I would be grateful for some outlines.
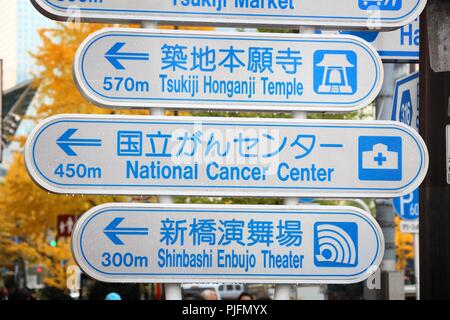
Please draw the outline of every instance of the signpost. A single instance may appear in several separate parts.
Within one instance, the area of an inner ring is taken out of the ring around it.
[[[355,0],[343,2],[334,0],[302,0],[301,2],[292,0],[260,0],[256,1],[242,0],[193,1],[189,0],[162,0],[158,1],[136,0],[127,2],[120,0],[97,1],[73,0],[68,1],[54,0],[31,0],[37,9],[47,17],[63,21],[75,17],[80,18],[84,21],[123,23],[131,22],[150,21],[175,24],[200,24],[236,26],[274,27],[323,26],[336,27],[334,26],[365,28],[396,28],[404,25],[417,18],[426,5],[426,0],[411,0],[407,1],[395,0]]]
[[[83,271],[95,279],[106,282],[158,283],[227,282],[252,283],[354,283],[364,280],[377,270],[384,251],[384,239],[380,228],[371,216],[360,209],[349,207],[317,207],[277,206],[189,205],[109,204],[92,209],[80,218],[73,233],[72,246],[74,257]]]
[[[419,71],[398,80],[395,85],[394,98],[391,119],[401,122],[411,127],[418,132],[419,128]],[[393,206],[397,214],[402,219],[400,223],[400,232],[405,233],[410,233],[414,234],[414,265],[415,271],[416,293],[417,300],[419,300],[420,294],[420,272],[419,263],[420,259],[419,242],[419,189],[417,188],[410,194],[399,197],[393,199]]]
[[[383,69],[380,57],[368,42],[372,42],[385,60],[417,60],[418,32],[417,19],[427,0],[354,0],[344,4],[334,0],[231,0],[197,1],[189,0],[135,1],[31,0],[35,7],[46,16],[57,20],[118,23],[138,22],[148,26],[153,23],[253,27],[281,27],[316,26],[321,28],[371,30],[323,35],[193,32],[110,28],[94,33],[83,42],[74,60],[74,79],[82,94],[90,101],[102,107],[153,109],[156,113],[164,108],[181,109],[287,111],[349,112],[365,107],[375,99],[383,84]],[[59,115],[41,122],[30,135],[25,148],[26,167],[36,183],[51,192],[65,194],[178,195],[209,196],[277,196],[289,199],[331,197],[397,197],[397,206],[406,218],[418,213],[414,195],[428,168],[428,150],[416,130],[407,127],[418,117],[413,102],[415,86],[395,101],[394,114],[401,123],[389,121],[334,121],[213,118],[184,118],[90,115]],[[72,250],[77,263],[87,274],[100,281],[123,283],[156,282],[160,283],[225,282],[256,283],[353,283],[365,280],[378,268],[384,253],[384,238],[380,227],[368,213],[352,207],[304,206],[221,206],[157,204],[109,204],[94,208],[80,218],[72,235]],[[58,237],[71,234],[74,218],[58,216]],[[383,35],[378,32],[404,27]]]
[[[50,118],[39,124],[30,135],[25,148],[26,164],[30,174],[39,185],[52,192],[66,194],[190,195],[234,196],[329,197],[389,197],[405,195],[414,190],[424,178],[428,165],[428,156],[426,147],[418,133],[399,122],[381,121],[290,120],[182,117],[173,118],[159,117],[89,115],[62,115]]]
[[[137,29],[104,29],[88,37],[78,50],[74,64],[74,77],[81,92],[92,102],[102,107],[117,108],[139,108],[164,107],[198,109],[288,111],[353,111],[369,105],[379,92],[383,79],[382,63],[374,49],[360,38],[348,35],[297,35],[293,34],[190,32]]]
[[[411,63],[412,62],[417,63],[419,59],[420,28],[418,18],[412,22],[396,30],[383,32],[375,31],[342,31],[338,32],[334,31],[319,31],[316,33],[331,34],[348,34],[357,36],[362,38],[374,46],[383,61],[386,62]]]
[[[401,122],[413,128],[418,132],[419,124],[419,105],[418,101],[419,97],[419,72],[414,73],[402,78],[397,81],[395,86],[393,107],[392,110],[391,119],[397,121]],[[393,199],[393,204],[397,214],[403,219],[408,220],[414,220],[419,218],[419,190],[417,189],[412,193],[402,197]]]

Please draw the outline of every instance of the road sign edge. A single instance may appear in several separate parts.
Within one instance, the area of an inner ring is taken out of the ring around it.
[[[127,191],[122,190],[115,192],[116,189],[106,192],[104,191],[100,193],[95,190],[84,192],[69,189],[57,188],[47,182],[39,183],[42,178],[39,173],[34,172],[34,163],[28,157],[34,159],[31,143],[40,130],[45,126],[56,121],[66,121],[69,119],[79,119],[79,120],[96,118],[98,120],[103,117],[108,119],[121,118],[127,118],[131,120],[145,120],[142,116],[104,115],[81,115],[60,114],[49,118],[41,122],[30,134],[25,147],[26,163],[27,169],[30,164],[33,169],[31,177],[42,187],[52,193],[61,194],[87,194],[94,195],[98,194],[111,195],[170,195],[203,196],[217,196],[218,191],[207,191],[203,192],[178,190],[179,191],[162,190],[149,192]],[[395,127],[399,127],[412,137],[418,146],[423,158],[422,165],[414,179],[394,193],[387,192],[377,194],[377,198],[389,198],[396,197],[408,194],[420,185],[423,181],[428,170],[429,162],[429,157],[427,148],[421,136],[414,130],[411,127],[396,121],[385,120],[387,121],[376,121],[377,124]],[[213,121],[232,122],[236,120],[235,118],[181,117],[176,119],[169,117],[150,117],[146,120],[152,120],[191,121],[191,122],[200,121]],[[325,192],[310,193],[312,192],[297,195],[306,197],[313,196],[319,198],[326,198],[334,195],[343,198],[349,198],[357,196],[365,198],[372,197],[369,192],[361,193],[357,195],[350,193],[341,193],[337,195]],[[325,122],[345,125],[351,123],[355,123],[355,121],[349,120],[308,120],[309,123],[317,125],[324,124]],[[279,125],[300,123],[306,121],[291,119],[278,119],[274,122],[281,124]],[[245,118],[237,120],[246,121],[252,123],[261,123],[269,121],[274,119]],[[242,196],[241,192],[235,191],[220,191],[220,196]],[[294,196],[292,194],[272,191],[272,197]],[[247,192],[246,196],[251,196],[260,197],[267,196],[257,191]],[[360,126],[365,125],[369,125],[373,126],[375,121],[369,121],[357,121]]]
[[[236,19],[211,17],[204,18],[200,23],[196,17],[183,17],[183,23],[180,18],[172,17],[173,18],[166,17],[162,19],[156,14],[145,16],[137,16],[133,18],[127,18],[120,15],[106,14],[102,18],[93,14],[87,14],[81,14],[78,18],[84,22],[96,22],[123,23],[123,24],[136,22],[149,21],[166,24],[175,25],[185,24],[190,25],[208,26],[213,25],[217,26],[240,27],[273,27],[278,28],[297,27],[300,25],[318,27],[336,28],[338,23],[328,21],[324,18],[320,21],[312,21],[307,19],[302,23],[299,18],[297,23],[286,24],[282,22],[283,17],[272,18],[271,23],[267,23],[267,19],[260,17],[253,22],[249,23],[245,18]],[[346,28],[369,30],[374,29],[386,31],[397,29],[409,23],[415,19],[421,14],[427,3],[427,0],[418,0],[418,4],[416,8],[408,13],[406,17],[400,18],[396,18],[396,22],[384,22],[380,27],[375,23],[370,24],[370,17],[365,20],[361,18],[359,22],[349,22],[339,21],[339,27]],[[59,21],[63,21],[69,19],[70,15],[64,12],[57,11],[42,0],[30,0],[40,13],[49,18]]]
[[[337,112],[341,113],[357,111],[360,110],[373,102],[379,93],[383,85],[384,75],[383,62],[376,49],[370,43],[359,37],[345,34],[322,34],[299,35],[295,34],[267,33],[247,32],[243,34],[232,32],[202,31],[181,31],[149,29],[143,29],[113,27],[101,29],[89,35],[80,45],[76,53],[72,68],[74,81],[80,93],[90,102],[100,107],[108,109],[148,109],[153,107],[164,108],[172,110],[176,109],[209,110],[258,111],[269,111],[273,112],[284,111],[304,111],[327,112]],[[355,101],[344,107],[317,107],[308,105],[296,106],[282,105],[282,102],[273,102],[270,104],[262,106],[252,106],[251,102],[242,105],[236,104],[217,104],[213,102],[198,104],[191,102],[187,104],[176,104],[170,105],[170,102],[135,102],[136,99],[129,99],[132,101],[120,101],[112,102],[105,99],[94,93],[85,81],[83,72],[82,57],[86,52],[87,48],[100,38],[106,37],[109,33],[140,34],[180,35],[197,36],[208,36],[246,38],[251,37],[265,39],[269,38],[318,39],[322,38],[330,40],[334,39],[343,41],[346,40],[354,44],[360,46],[366,50],[368,55],[374,59],[374,68],[378,74],[378,76],[373,83],[373,87],[361,101]]]
[[[357,277],[350,279],[317,280],[309,279],[301,280],[297,279],[295,280],[257,279],[258,283],[323,283],[344,284],[357,283],[365,280],[373,274],[380,265],[383,257],[385,248],[384,241],[384,236],[381,228],[372,215],[357,207],[349,206],[319,206],[315,205],[297,206],[255,205],[239,205],[177,204],[150,204],[128,203],[107,203],[92,208],[82,215],[77,221],[72,234],[71,248],[74,259],[80,268],[86,273],[95,279],[103,282],[114,283],[150,283],[154,282],[161,283],[211,283],[212,280],[204,279],[197,279],[193,280],[194,276],[187,275],[185,278],[172,280],[168,279],[150,278],[122,279],[118,280],[110,277],[98,274],[87,265],[85,263],[81,249],[78,244],[80,240],[81,230],[89,218],[96,213],[100,214],[105,210],[113,210],[118,208],[127,209],[135,209],[140,208],[144,209],[185,210],[191,210],[202,209],[231,211],[235,209],[248,211],[252,210],[259,211],[277,211],[281,213],[283,211],[301,211],[312,210],[317,215],[325,211],[333,211],[347,213],[353,213],[370,225],[374,229],[374,233],[377,237],[378,241],[377,245],[379,249],[378,256],[374,257],[373,264],[365,268]],[[255,279],[248,280],[240,278],[233,279],[232,276],[220,280],[219,282],[254,283]]]

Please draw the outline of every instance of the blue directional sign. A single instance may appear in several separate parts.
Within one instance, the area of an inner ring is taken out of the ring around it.
[[[49,18],[65,21],[76,18],[86,21],[120,22],[124,23],[129,22],[151,21],[175,24],[184,23],[192,25],[197,24],[247,26],[296,27],[303,25],[337,27],[353,27],[370,29],[379,28],[395,28],[405,25],[418,17],[426,4],[426,0],[351,0],[344,3],[334,0],[222,0],[208,1],[186,0],[161,0],[157,1],[139,0],[128,1],[118,0],[99,1],[73,0],[68,1],[56,0],[31,0],[36,8]]]
[[[184,118],[112,116],[92,115],[63,115],[50,118],[39,125],[30,135],[26,145],[25,156],[28,171],[37,183],[49,191],[66,194],[135,194],[142,195],[165,194],[171,195],[254,196],[329,197],[389,197],[405,195],[419,186],[426,173],[428,165],[428,155],[424,142],[414,130],[398,122],[364,121],[331,121],[213,118]]]
[[[113,108],[139,108],[164,107],[197,109],[254,110],[278,111],[283,110],[333,111],[352,111],[367,106],[378,95],[383,79],[382,63],[374,49],[362,39],[347,35],[298,35],[251,33],[233,33],[166,31],[133,29],[105,29],[90,36],[79,48],[74,63],[74,75],[81,93],[88,99],[99,106]]]
[[[245,283],[352,283],[363,281],[376,271],[384,253],[384,240],[382,231],[370,214],[354,207],[318,206],[238,206],[119,204],[109,204],[92,209],[79,219],[73,234],[72,245],[75,260],[84,272],[95,279],[106,282],[163,283],[181,283],[221,281]]]
[[[315,32],[319,34],[347,34],[359,37],[370,43],[377,51],[383,61],[390,62],[401,62],[406,63],[417,62],[419,59],[419,54],[420,34],[419,19],[415,19],[414,21],[398,29],[391,31],[379,32],[381,31],[365,31],[361,30],[355,31],[338,31],[320,30]]]

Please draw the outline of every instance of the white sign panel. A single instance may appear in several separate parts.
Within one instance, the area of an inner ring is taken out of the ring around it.
[[[342,31],[338,32],[330,31],[318,31],[318,33],[329,34],[348,34],[357,36],[362,38],[375,47],[383,61],[402,62],[417,62],[419,59],[420,31],[419,22],[418,18],[411,23],[393,31],[380,32],[378,31]]]
[[[342,207],[235,206],[111,204],[97,207],[82,216],[76,226],[72,240],[74,258],[82,270],[92,277],[103,282],[162,283],[222,282],[257,283],[353,283],[362,281],[376,271],[384,253],[384,239],[381,229],[371,216],[358,208]]]
[[[247,33],[185,32],[137,29],[105,29],[90,36],[81,46],[76,55],[74,66],[74,75],[81,92],[92,102],[103,107],[126,108],[172,107],[176,108],[240,110],[238,109],[275,111],[286,110],[331,111],[350,111],[359,109],[371,103],[379,92],[383,79],[382,63],[376,51],[362,39],[354,36],[324,35],[292,35],[257,33]]]
[[[419,220],[408,221],[402,220],[400,223],[400,232],[403,233],[409,233],[418,234],[419,232]]]
[[[134,0],[130,1],[116,0],[101,1],[71,0],[31,0],[38,10],[48,17],[59,20],[78,19],[85,21],[129,22],[152,21],[179,24],[200,24],[248,26],[288,26],[313,25],[337,27],[380,28],[394,28],[402,26],[417,18],[426,4],[426,0],[280,0],[212,0],[208,1],[188,0]]]
[[[242,119],[224,118],[201,118],[86,115],[62,115],[47,119],[36,127],[28,139],[25,152],[27,169],[36,182],[49,191],[66,194],[205,195],[233,196],[366,197],[388,197],[404,195],[415,189],[423,180],[428,167],[428,154],[424,142],[414,130],[398,122],[364,121]]]

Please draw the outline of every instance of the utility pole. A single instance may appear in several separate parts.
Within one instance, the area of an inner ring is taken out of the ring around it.
[[[404,283],[403,274],[396,271],[395,234],[394,210],[391,199],[378,199],[376,202],[377,209],[376,218],[383,231],[385,242],[385,251],[383,260],[380,266],[381,276],[381,290],[375,296],[381,300],[404,300]],[[377,120],[390,120],[390,116],[393,102],[394,89],[396,80],[407,74],[407,65],[399,64],[384,64],[384,71],[385,75],[383,85],[379,95],[376,101],[376,106]],[[365,298],[373,299],[373,294],[368,294]]]
[[[420,281],[421,299],[450,299],[450,186],[447,180],[447,168],[449,159],[446,159],[446,126],[450,124],[450,2],[445,0],[429,0],[427,7],[421,17],[420,95],[420,132],[428,148],[430,159],[428,174],[420,189],[420,262],[421,276]]]

